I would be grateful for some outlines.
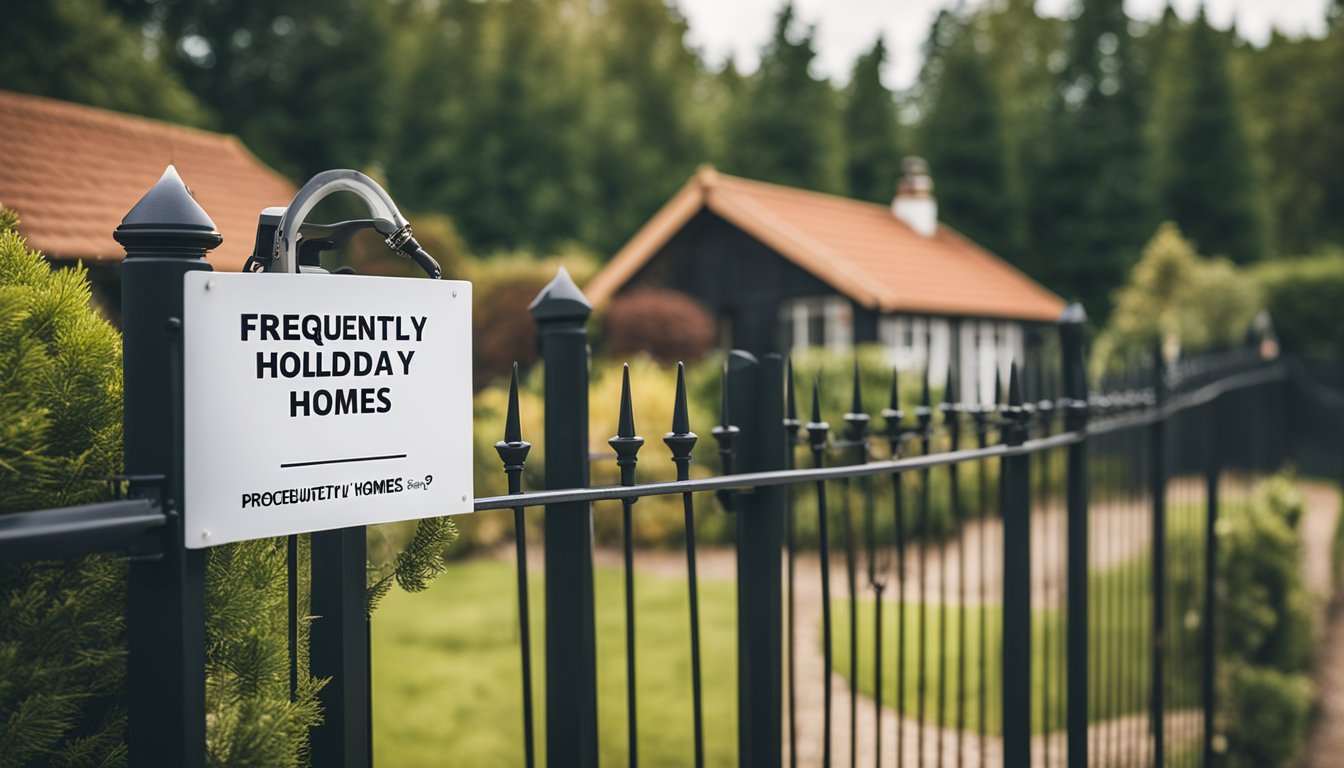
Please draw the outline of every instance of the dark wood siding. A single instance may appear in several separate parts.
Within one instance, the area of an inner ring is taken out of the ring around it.
[[[780,352],[779,307],[785,301],[793,298],[835,295],[834,289],[734,226],[709,211],[702,211],[677,233],[620,292],[625,292],[642,285],[661,286],[687,293],[702,302],[718,318],[731,324],[733,345],[757,354]],[[855,305],[856,341],[876,340],[876,314]]]

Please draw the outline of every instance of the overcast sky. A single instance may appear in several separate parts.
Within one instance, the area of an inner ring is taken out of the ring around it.
[[[871,47],[879,34],[884,36],[891,58],[884,80],[889,88],[907,88],[919,73],[919,49],[938,10],[955,4],[954,0],[794,0],[801,20],[816,25],[820,71],[837,80],[846,80],[855,57]],[[762,45],[767,41],[783,0],[676,0],[689,22],[689,43],[700,49],[715,66],[731,56],[744,71],[755,70]],[[1222,29],[1235,22],[1241,35],[1258,44],[1266,40],[1272,27],[1291,35],[1323,35],[1326,0],[1205,0],[1211,22]],[[1134,18],[1158,18],[1167,0],[1126,0],[1126,9]],[[1038,0],[1038,12],[1060,16],[1073,6],[1074,0]],[[1179,15],[1189,19],[1196,11],[1200,0],[1171,0]],[[970,6],[978,5],[984,0],[967,0]]]

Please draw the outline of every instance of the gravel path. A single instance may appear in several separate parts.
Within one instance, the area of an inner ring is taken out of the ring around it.
[[[1304,560],[1307,583],[1313,592],[1320,597],[1318,619],[1324,626],[1313,676],[1318,698],[1317,710],[1308,735],[1307,745],[1299,764],[1305,768],[1333,768],[1339,765],[1344,754],[1344,595],[1332,592],[1330,551],[1340,506],[1339,498],[1334,488],[1324,484],[1302,483],[1302,488],[1308,499],[1308,513],[1302,522],[1306,548]]]

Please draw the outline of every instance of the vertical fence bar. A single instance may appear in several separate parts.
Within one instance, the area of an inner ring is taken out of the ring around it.
[[[370,685],[366,590],[367,546],[364,525],[313,533],[311,539],[312,626],[310,636],[310,667],[315,678],[331,678],[318,694],[323,712],[323,724],[309,732],[313,765],[364,768],[371,764],[371,744],[368,730]]]
[[[693,727],[694,731],[693,750],[695,767],[702,768],[704,759],[701,655],[695,522],[693,494],[687,491],[682,494],[685,530],[690,634]],[[684,365],[679,362],[678,367],[672,430],[663,437],[670,450],[679,481],[688,480],[692,452],[699,437],[690,430]]]
[[[902,473],[892,473],[892,483],[896,557],[895,563],[897,584],[896,619],[897,625],[896,662],[896,762],[897,768],[904,768],[905,726],[905,664],[906,630],[905,522]],[[901,406],[898,373],[893,365],[891,388],[888,407],[881,412],[884,422],[884,432],[889,443],[891,460],[897,460],[901,455],[904,412]]]
[[[586,501],[546,505],[545,512],[545,592],[547,765],[586,768],[597,765],[597,715],[591,507]],[[589,478],[588,450],[588,347],[585,323],[591,311],[590,304],[562,267],[529,307],[531,315],[536,320],[545,379],[545,482],[547,489],[587,487]]]
[[[633,531],[632,510],[637,498],[622,499],[622,525],[624,580],[626,665],[628,766],[635,768],[638,764],[635,628],[635,590],[633,560]],[[645,442],[635,431],[628,364],[623,367],[622,387],[617,435],[607,441],[617,455],[617,462],[620,472],[620,481],[623,486],[634,486],[638,451]]]
[[[782,650],[781,645],[782,611],[781,578],[785,493],[781,485],[754,489],[741,497],[737,531],[739,640],[738,649],[739,687],[739,765],[746,767],[781,765]],[[784,367],[780,355],[764,355],[758,362],[736,351],[730,359],[730,388],[733,410],[743,424],[742,454],[738,463],[742,471],[770,471],[786,469],[791,443],[785,430]]]
[[[924,744],[927,678],[927,541],[929,536],[930,470],[926,468],[920,471],[920,491],[917,515],[918,543],[919,599],[917,612],[918,634],[916,639],[917,671],[917,716],[916,763],[922,765],[926,759]],[[932,415],[929,372],[926,367],[923,377],[921,399],[916,409],[916,415],[922,455],[927,456],[931,453],[931,423]]]
[[[1088,554],[1089,550],[1088,467],[1087,443],[1081,440],[1067,447],[1067,510],[1067,608],[1066,612],[1067,696],[1067,768],[1086,768],[1088,760],[1088,678],[1089,670],[1088,647]],[[1075,303],[1066,308],[1060,320],[1060,330],[1065,406],[1065,430],[1085,434],[1088,418],[1088,400],[1084,345],[1086,315],[1082,306]]]
[[[787,564],[788,644],[787,675],[788,679],[788,706],[789,760],[791,768],[797,767],[796,659],[797,654],[796,599],[795,589],[797,537],[793,492],[790,485],[785,487]],[[785,377],[786,411],[783,423],[787,438],[786,469],[795,468],[795,453],[801,422],[797,419],[796,402],[796,391],[791,360],[786,362]]]
[[[1214,744],[1216,732],[1216,665],[1217,643],[1216,638],[1217,602],[1217,534],[1216,529],[1218,517],[1221,437],[1218,408],[1220,400],[1216,399],[1205,406],[1206,420],[1204,425],[1206,462],[1205,475],[1206,495],[1203,630],[1201,691],[1203,714],[1202,745],[1202,766],[1213,766],[1215,758]]]
[[[286,537],[287,583],[287,606],[288,616],[287,628],[289,660],[289,697],[291,702],[295,701],[297,693],[299,661],[299,552],[299,538],[297,534],[291,534]]]
[[[519,618],[519,627],[525,767],[530,768],[535,764],[534,723],[532,684],[530,609],[525,507],[514,507],[515,564]],[[520,422],[518,364],[513,364],[503,440],[494,444],[506,474],[509,494],[521,494],[521,477],[532,444],[522,440]]]
[[[1032,665],[1030,515],[1030,457],[1026,453],[1003,457],[1002,474],[1004,508],[1003,567],[1002,713],[1004,764],[1008,768],[1027,768],[1031,763]],[[1010,370],[1008,417],[1004,429],[1004,442],[1011,447],[1020,446],[1026,441],[1026,418],[1016,364]]]
[[[1153,765],[1160,767],[1165,766],[1165,727],[1164,672],[1166,617],[1166,496],[1167,485],[1165,453],[1166,430],[1165,419],[1159,414],[1150,427],[1149,446],[1151,465],[1152,523],[1152,600],[1150,654],[1151,677],[1149,725],[1152,736]],[[1165,362],[1159,345],[1153,353],[1153,407],[1160,411],[1165,399]]]
[[[982,609],[978,624],[977,663],[978,677],[977,708],[978,722],[977,735],[981,767],[987,762],[988,668],[988,611]],[[989,603],[987,530],[990,518],[990,510],[988,490],[988,460],[981,459],[977,464],[977,490],[980,525],[977,547],[979,577],[978,596],[981,606],[985,606]],[[972,412],[978,448],[982,450],[988,446],[989,416],[994,406],[983,403],[977,385],[977,404]]]
[[[948,464],[948,498],[952,529],[957,537],[958,583],[960,592],[958,602],[958,641],[957,646],[958,682],[955,725],[956,735],[955,763],[960,768],[962,761],[962,744],[963,712],[961,700],[961,682],[964,678],[964,622],[965,618],[964,571],[964,531],[962,530],[958,487],[959,463]],[[946,726],[946,707],[948,667],[947,658],[949,651],[947,639],[948,607],[947,583],[948,577],[947,559],[953,548],[951,544],[945,543],[940,554],[939,595],[939,660],[938,719],[941,725]],[[959,347],[955,342],[959,337],[959,325],[953,324],[951,348],[942,402],[939,408],[949,440],[948,450],[956,451],[958,447],[960,411],[957,402],[957,388],[955,374]],[[936,763],[943,766],[944,730],[940,728]]]
[[[205,662],[204,551],[185,549],[182,535],[181,413],[181,321],[183,310],[183,276],[190,271],[211,269],[204,255],[223,241],[211,220],[192,198],[171,165],[153,188],[128,212],[113,236],[127,250],[122,269],[125,473],[165,478],[159,498],[167,514],[162,559],[130,561],[126,608],[128,747],[131,768],[170,765],[192,768],[205,765]]]
[[[832,696],[831,675],[833,651],[830,590],[829,529],[825,486],[824,481],[818,480],[815,485],[817,497],[823,644],[823,743],[822,766],[828,768],[831,764],[832,728]],[[818,383],[814,378],[812,390],[812,417],[806,427],[813,464],[816,469],[824,466],[830,424],[822,420]]]
[[[857,767],[858,743],[858,607],[855,534],[852,486],[858,482],[852,479],[845,482],[842,508],[845,543],[846,573],[849,603],[848,618],[849,629],[848,636],[850,719],[849,737],[850,743],[850,768]],[[857,464],[865,463],[867,451],[866,431],[869,418],[862,408],[857,357],[853,367],[853,395],[850,412],[845,413],[842,418],[846,425],[845,443],[852,452],[852,460]]]

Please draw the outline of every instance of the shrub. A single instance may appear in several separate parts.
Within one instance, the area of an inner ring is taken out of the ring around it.
[[[1225,711],[1230,725],[1225,729],[1229,768],[1258,768],[1283,764],[1290,760],[1302,746],[1312,706],[1313,689],[1306,676],[1299,673],[1286,673],[1272,668],[1231,661],[1224,670],[1228,695]]]
[[[1220,621],[1229,631],[1222,633],[1219,651],[1219,684],[1224,703],[1220,731],[1226,734],[1229,766],[1269,766],[1286,764],[1303,745],[1313,698],[1313,689],[1305,674],[1316,642],[1309,596],[1301,570],[1302,533],[1296,528],[1306,504],[1294,486],[1292,475],[1284,473],[1263,482],[1249,505],[1222,505],[1217,530],[1221,557],[1218,564],[1222,610]]]
[[[620,295],[612,301],[603,320],[603,335],[608,354],[617,357],[645,354],[666,365],[682,361],[689,363],[701,360],[712,350],[716,342],[716,330],[714,318],[700,303],[688,295],[672,290],[652,288],[642,288]]]
[[[121,410],[120,345],[116,332],[89,308],[90,290],[83,268],[52,271],[14,230],[14,214],[0,209],[0,513],[102,500],[108,493],[105,480],[121,466]],[[116,766],[125,762],[123,738],[125,715],[120,696],[124,671],[122,641],[125,564],[104,556],[73,561],[0,564],[0,762],[6,765],[67,764],[87,755]]]
[[[477,391],[495,380],[506,379],[515,361],[525,368],[537,360],[535,326],[527,307],[563,265],[581,286],[596,269],[595,261],[584,252],[574,251],[543,259],[524,253],[509,253],[478,260],[465,259],[462,263],[462,276],[473,282],[473,380]]]
[[[1257,265],[1252,273],[1262,289],[1282,346],[1287,351],[1318,357],[1333,357],[1344,345],[1344,250],[1334,249],[1313,257],[1276,260]]]
[[[1164,223],[1144,249],[1142,258],[1134,267],[1127,284],[1115,293],[1115,308],[1094,345],[1091,364],[1095,374],[1119,368],[1137,356],[1146,356],[1158,340],[1187,352],[1234,346],[1242,341],[1261,302],[1255,281],[1225,258],[1201,258],[1173,223]]]

